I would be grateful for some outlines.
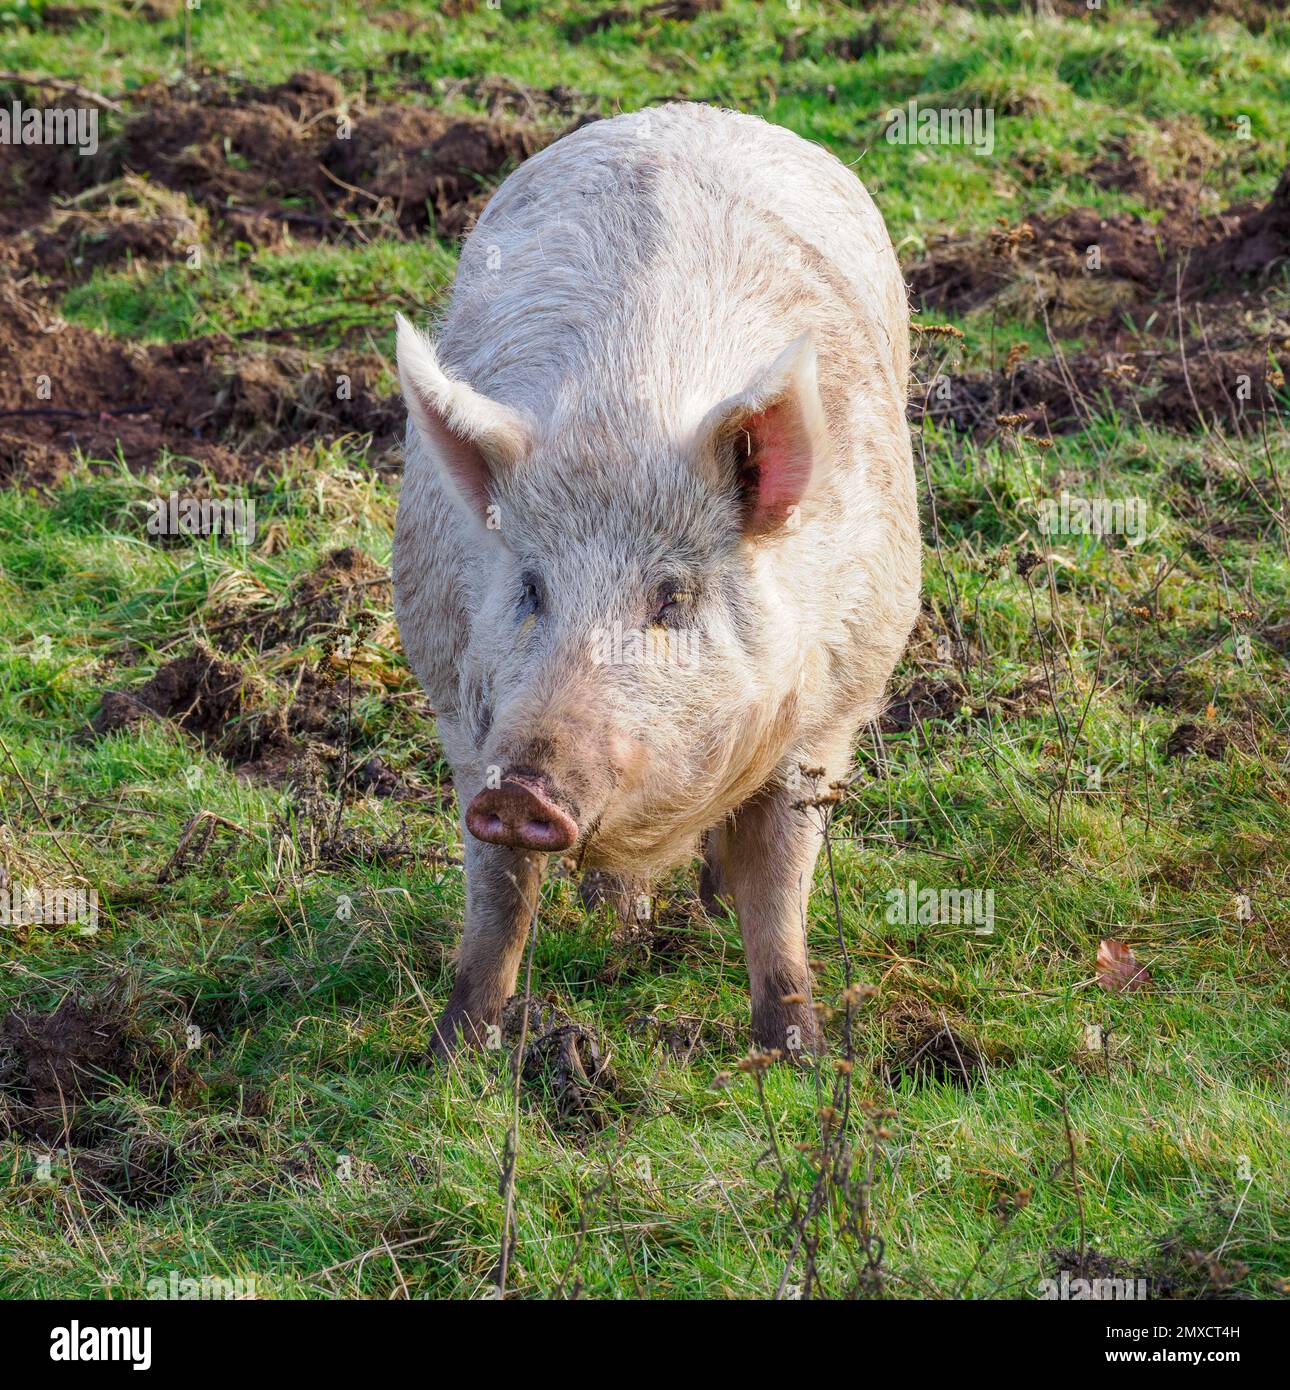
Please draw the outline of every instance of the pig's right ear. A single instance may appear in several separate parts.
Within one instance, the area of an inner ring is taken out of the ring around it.
[[[483,522],[492,499],[492,488],[499,475],[519,461],[529,449],[530,433],[527,421],[518,412],[475,391],[469,384],[447,376],[439,365],[433,344],[400,314],[397,318],[397,362],[403,397],[415,426],[429,454],[452,490],[476,521]]]

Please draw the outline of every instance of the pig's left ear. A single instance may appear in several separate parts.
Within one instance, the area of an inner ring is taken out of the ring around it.
[[[397,315],[397,360],[403,396],[416,429],[449,486],[476,521],[483,522],[497,478],[522,459],[531,442],[528,422],[517,411],[476,391],[468,383],[448,377],[441,368],[432,344],[401,315]]]
[[[825,415],[818,388],[815,347],[809,332],[793,342],[739,394],[722,402],[706,416],[698,431],[699,463],[709,474],[715,470],[719,483],[728,486],[733,478],[741,499],[744,534],[759,537],[793,525],[803,498],[829,469],[829,446]]]

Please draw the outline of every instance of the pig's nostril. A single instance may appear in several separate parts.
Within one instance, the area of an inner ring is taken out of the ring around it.
[[[559,827],[551,822],[543,820],[528,820],[523,827],[523,840],[531,847],[541,847],[562,848],[567,847],[562,833]]]

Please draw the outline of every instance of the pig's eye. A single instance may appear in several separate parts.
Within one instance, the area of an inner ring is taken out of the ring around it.
[[[651,619],[651,625],[660,626],[670,625],[692,600],[694,594],[678,582],[669,582],[660,586],[655,594]]]
[[[525,572],[521,577],[520,612],[525,615],[541,613],[544,606],[544,592],[540,577],[531,572]]]

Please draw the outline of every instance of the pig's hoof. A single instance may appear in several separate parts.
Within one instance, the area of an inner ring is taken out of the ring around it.
[[[449,1007],[436,1025],[427,1055],[427,1061],[440,1064],[449,1062],[453,1056],[464,1050],[500,1046],[500,1025],[487,1023],[456,1011]]]
[[[792,1013],[781,1006],[774,1009],[755,1012],[753,1019],[752,1036],[754,1045],[761,1050],[778,1052],[780,1059],[796,1065],[810,1065],[822,1048],[822,1042],[814,1017],[810,1014]]]
[[[632,925],[649,919],[648,882],[604,870],[588,870],[583,873],[579,886],[579,898],[587,912],[593,912],[602,906],[608,906],[615,912],[622,923]]]
[[[810,1067],[814,1065],[822,1050],[818,1039],[809,1041],[802,1041],[791,1047],[779,1046],[771,1049],[758,1042],[757,1046],[762,1050],[769,1051],[773,1050],[777,1055],[777,1060],[791,1066]]]
[[[447,1040],[437,1027],[425,1056],[425,1061],[431,1066],[441,1066],[450,1063],[453,1057],[460,1047],[459,1039]]]

